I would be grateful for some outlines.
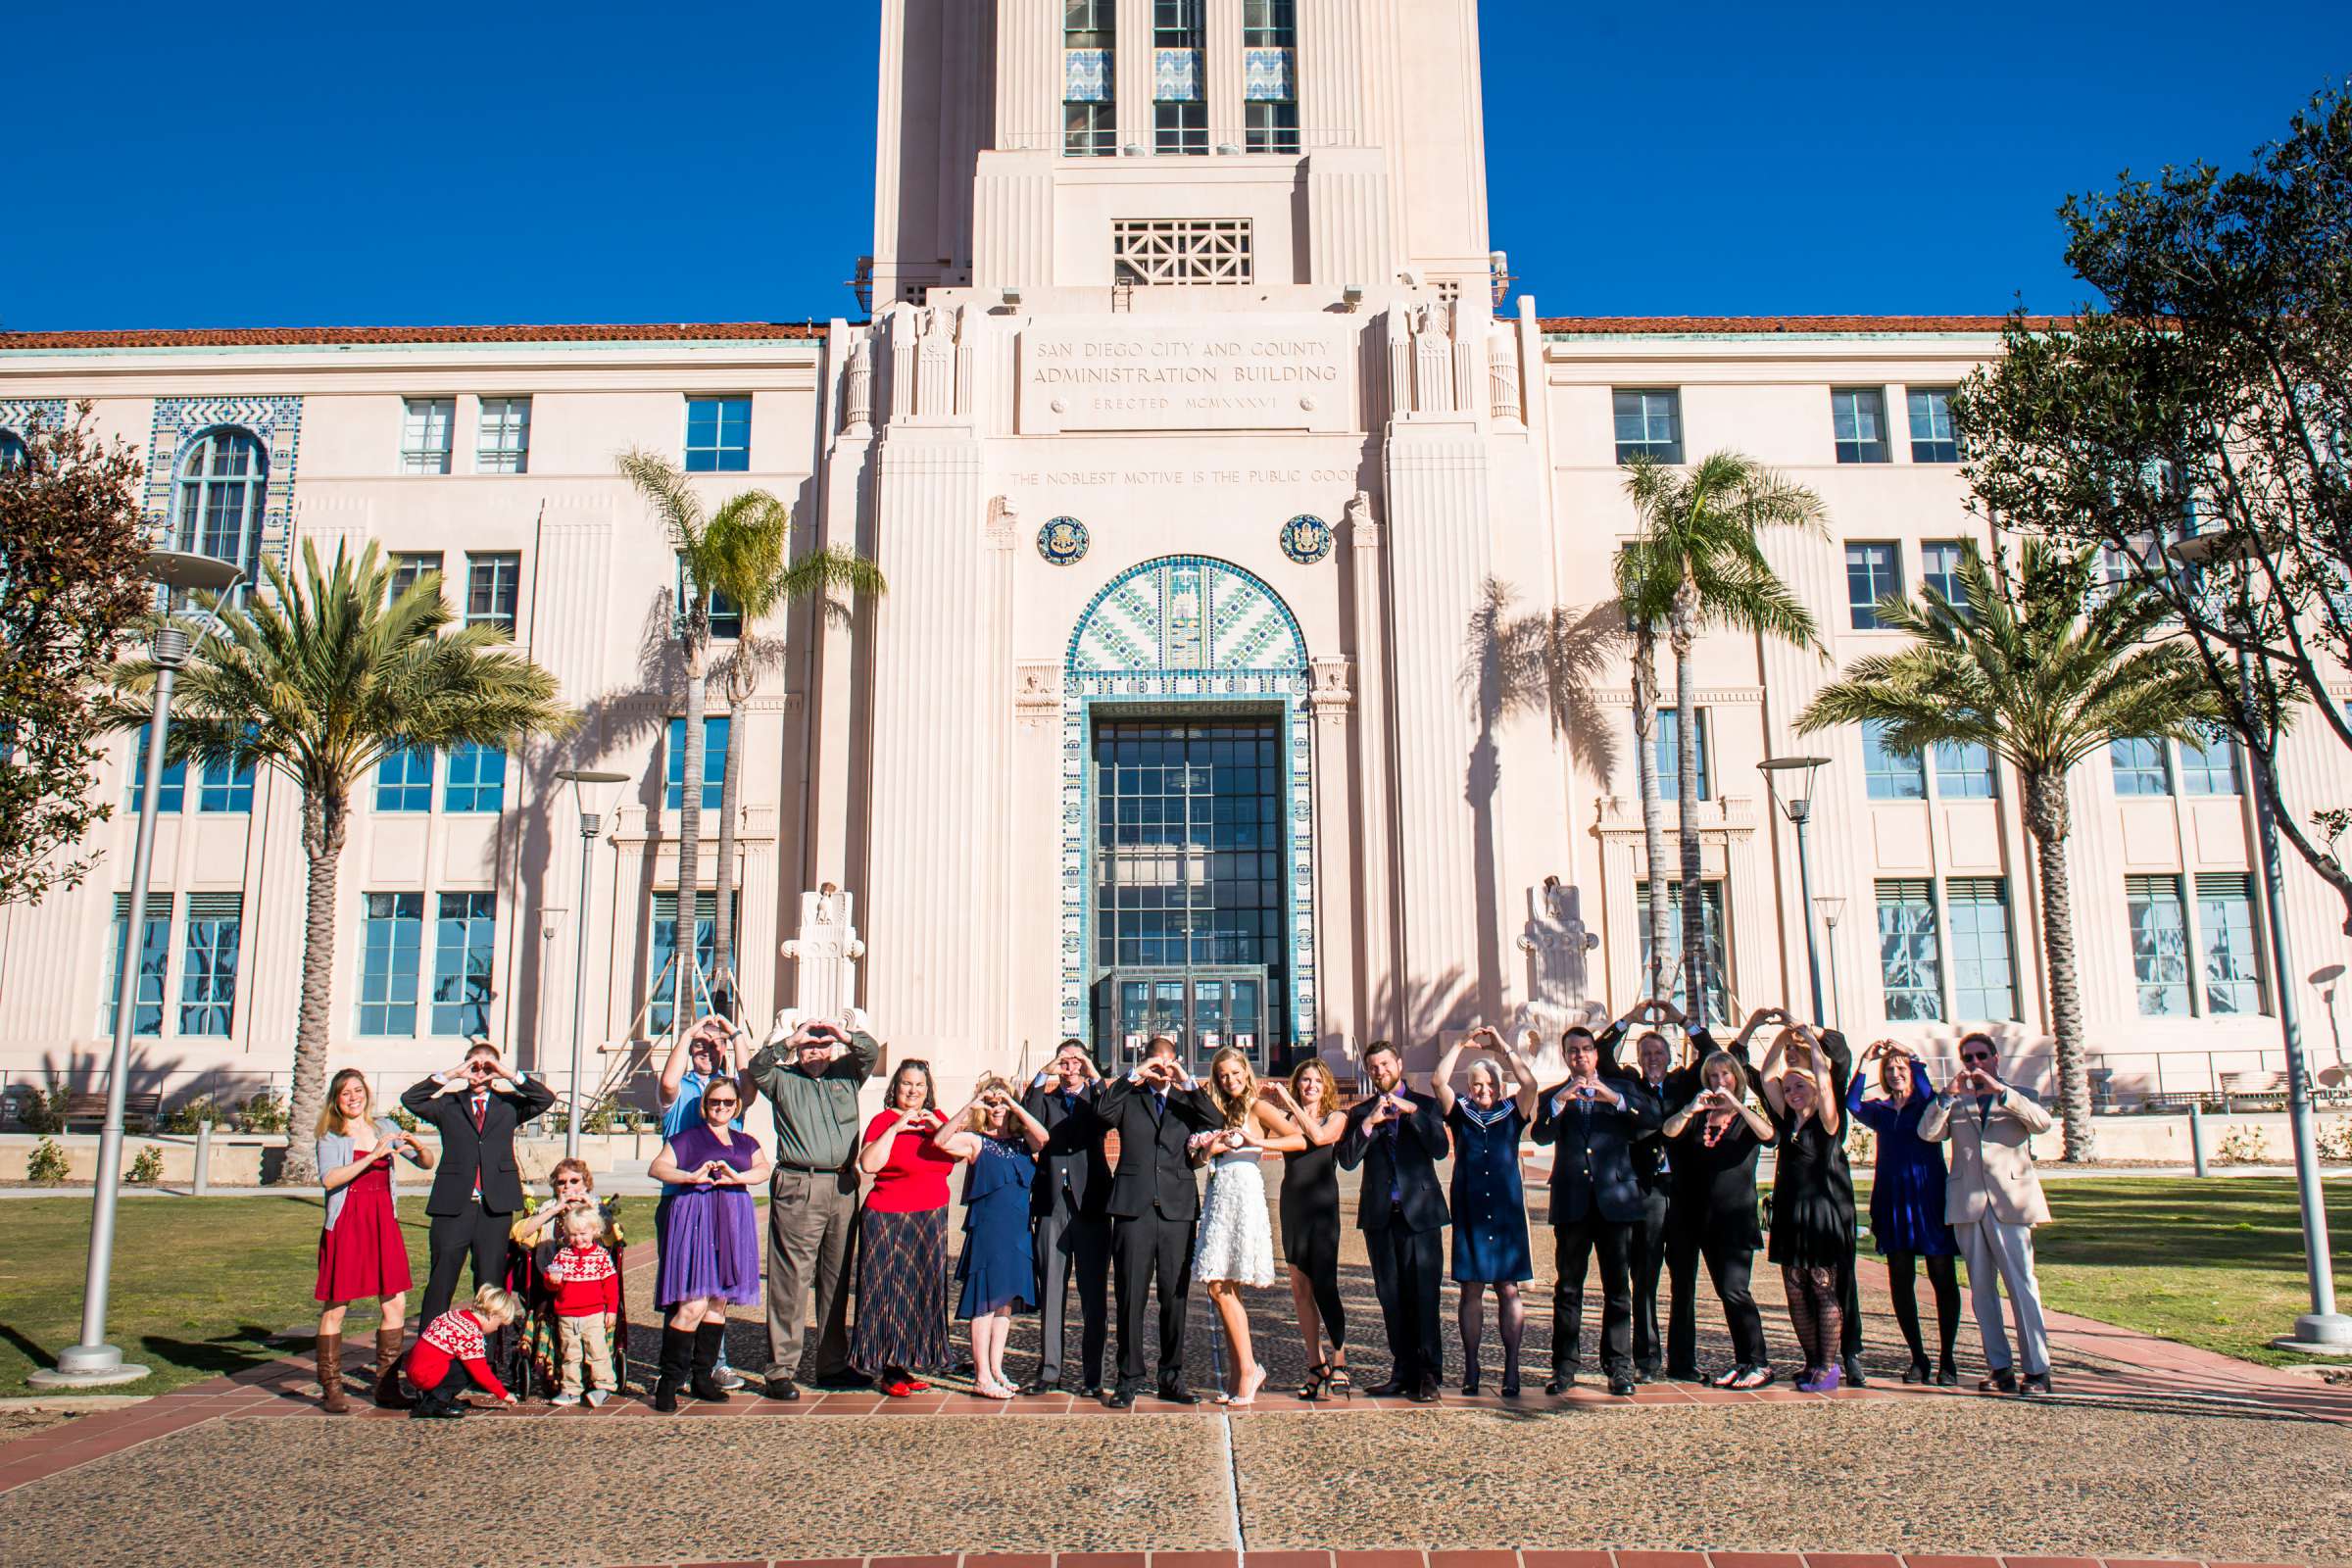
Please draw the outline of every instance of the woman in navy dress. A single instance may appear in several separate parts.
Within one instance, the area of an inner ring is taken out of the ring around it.
[[[1847,1106],[1876,1136],[1875,1178],[1870,1200],[1871,1226],[1878,1250],[1886,1258],[1895,1312],[1912,1357],[1904,1383],[1958,1386],[1953,1349],[1960,1319],[1955,1238],[1945,1218],[1946,1164],[1941,1145],[1919,1137],[1919,1122],[1936,1094],[1923,1059],[1897,1042],[1883,1039],[1864,1050],[1863,1065],[1877,1057],[1880,1096],[1868,1096],[1869,1074],[1857,1070],[1849,1087]],[[1936,1300],[1939,1356],[1932,1373],[1924,1344],[1916,1296],[1915,1261],[1924,1263]]]
[[[940,1151],[966,1164],[963,1193],[965,1237],[956,1275],[962,1288],[956,1316],[969,1322],[977,1394],[989,1398],[1009,1399],[1017,1393],[1004,1373],[1004,1358],[1012,1313],[1034,1309],[1035,1283],[1030,1219],[1037,1152],[1047,1144],[1049,1131],[1023,1108],[1007,1081],[993,1074],[982,1078],[968,1111],[936,1140]]]
[[[1520,1352],[1526,1315],[1518,1285],[1534,1277],[1519,1159],[1520,1139],[1532,1122],[1538,1084],[1531,1067],[1492,1027],[1482,1027],[1448,1048],[1433,1073],[1433,1091],[1453,1138],[1455,1153],[1450,1196],[1453,1216],[1452,1276],[1461,1288],[1457,1320],[1464,1355],[1463,1393],[1475,1396],[1481,1388],[1480,1347],[1485,1287],[1493,1285],[1505,1359],[1500,1395],[1514,1398],[1520,1394]],[[1489,1054],[1471,1062],[1468,1096],[1456,1097],[1450,1082],[1458,1057],[1474,1044]],[[1506,1097],[1503,1086],[1505,1066],[1516,1083],[1515,1093]]]

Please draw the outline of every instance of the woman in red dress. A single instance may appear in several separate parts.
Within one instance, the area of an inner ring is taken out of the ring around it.
[[[388,1118],[376,1118],[368,1081],[359,1070],[346,1068],[333,1077],[317,1128],[317,1158],[326,1196],[315,1298],[322,1304],[315,1348],[324,1411],[343,1414],[349,1407],[341,1384],[341,1343],[345,1307],[356,1299],[380,1298],[382,1319],[376,1335],[375,1402],[385,1408],[407,1408],[410,1402],[399,1391],[397,1371],[405,1327],[405,1294],[412,1284],[409,1258],[392,1202],[391,1162],[399,1154],[429,1170],[434,1154]]]

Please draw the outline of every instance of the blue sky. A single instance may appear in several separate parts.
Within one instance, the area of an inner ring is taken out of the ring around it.
[[[124,3],[17,7],[7,29],[13,193],[0,208],[0,325],[10,328],[546,321],[790,319],[857,313],[843,280],[870,242],[874,5],[493,6],[451,13],[296,5],[211,12]],[[2255,22],[2177,0],[1812,7],[1686,3],[1642,10],[1484,0],[1493,232],[1546,315],[2000,312],[2020,293],[2036,310],[2074,303],[2052,210],[2063,195],[2172,161],[2238,161],[2325,80],[2352,69],[2352,6],[2274,0]]]

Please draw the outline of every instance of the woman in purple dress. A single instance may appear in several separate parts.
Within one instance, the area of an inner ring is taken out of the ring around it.
[[[650,1167],[652,1178],[671,1185],[672,1196],[660,1215],[656,1301],[666,1314],[654,1409],[674,1413],[681,1383],[699,1399],[724,1401],[729,1396],[714,1378],[729,1305],[761,1301],[760,1247],[752,1189],[771,1171],[768,1156],[749,1134],[730,1126],[742,1106],[739,1093],[732,1081],[720,1078],[707,1088],[701,1103],[702,1122],[669,1138]]]

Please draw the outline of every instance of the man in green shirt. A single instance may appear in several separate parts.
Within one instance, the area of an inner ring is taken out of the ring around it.
[[[860,1139],[859,1087],[875,1068],[880,1049],[872,1036],[828,1019],[796,1020],[788,1013],[748,1067],[748,1075],[771,1106],[775,1135],[766,1274],[769,1353],[764,1388],[769,1398],[796,1399],[811,1280],[819,1335],[811,1380],[821,1384],[849,1373],[846,1260],[857,1210],[858,1182],[856,1160]]]

